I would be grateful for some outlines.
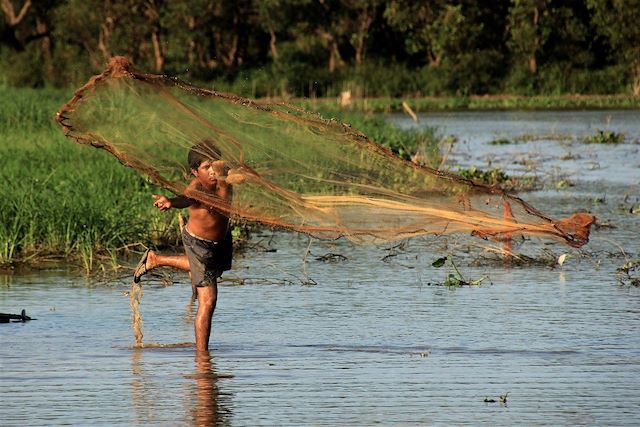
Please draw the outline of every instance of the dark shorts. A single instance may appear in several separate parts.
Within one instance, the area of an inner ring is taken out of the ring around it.
[[[217,278],[221,276],[224,271],[231,269],[232,257],[233,250],[232,239],[230,229],[222,241],[217,242],[203,239],[193,235],[184,227],[182,234],[183,242],[186,254],[189,260],[191,276],[191,280],[194,285],[200,287],[216,284]]]

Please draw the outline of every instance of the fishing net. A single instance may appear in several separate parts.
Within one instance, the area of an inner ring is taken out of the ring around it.
[[[207,156],[218,153],[228,166],[245,177],[243,183],[235,185],[232,201],[203,191],[190,193],[191,197],[232,218],[258,222],[268,226],[289,229],[323,238],[345,237],[357,243],[379,243],[425,235],[468,233],[483,238],[508,239],[517,235],[531,235],[554,238],[577,248],[586,243],[595,217],[585,213],[577,213],[562,221],[554,221],[519,198],[506,193],[500,188],[481,185],[453,174],[418,165],[401,159],[349,126],[283,103],[259,102],[192,86],[173,78],[135,72],[125,58],[115,57],[104,72],[90,79],[56,115],[68,136],[79,142],[109,151],[125,165],[131,167],[174,194],[182,194],[192,177],[186,160],[188,151],[195,145]]]

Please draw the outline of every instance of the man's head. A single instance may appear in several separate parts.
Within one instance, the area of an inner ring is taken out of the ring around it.
[[[216,185],[219,178],[227,176],[229,168],[221,158],[221,153],[217,147],[209,140],[205,140],[191,147],[188,156],[188,162],[191,169],[192,173],[204,188],[209,189]]]
[[[197,144],[193,145],[189,151],[188,156],[188,163],[191,170],[197,171],[201,163],[208,160],[210,161],[221,160],[221,153],[219,149],[214,145],[213,141],[205,139]]]

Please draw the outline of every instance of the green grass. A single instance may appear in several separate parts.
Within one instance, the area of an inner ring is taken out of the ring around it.
[[[63,261],[89,272],[95,271],[117,263],[117,258],[128,255],[131,250],[140,250],[142,245],[179,246],[177,213],[167,214],[153,208],[151,194],[161,191],[132,170],[123,166],[108,153],[86,146],[82,146],[65,137],[53,118],[58,108],[72,96],[72,90],[0,88],[0,197],[3,202],[0,212],[0,268],[8,268],[24,264],[39,265],[48,260]],[[431,131],[406,132],[386,123],[383,119],[359,114],[350,114],[341,118],[350,122],[378,142],[387,145],[406,158],[421,148],[433,147]]]
[[[6,134],[0,134],[0,155],[3,159],[1,177],[3,184],[0,195],[4,203],[0,216],[0,264],[9,264],[53,258],[63,258],[77,263],[80,259],[86,270],[93,269],[95,260],[111,251],[122,251],[138,243],[147,243],[152,240],[159,244],[164,243],[160,237],[166,234],[168,214],[162,218],[153,210],[150,194],[158,190],[134,172],[124,167],[104,153],[89,147],[83,147],[65,139],[61,131],[52,130],[27,133],[13,132],[10,139]]]
[[[158,190],[131,170],[124,167],[108,154],[89,147],[81,146],[66,138],[53,120],[54,113],[70,94],[63,91],[0,89],[0,181],[0,197],[4,205],[0,213],[0,266],[6,267],[24,263],[36,264],[48,259],[68,261],[90,272],[98,267],[101,259],[113,259],[113,253],[126,252],[139,244],[152,242],[160,245],[175,238],[173,215],[163,215],[153,209],[150,194]]]

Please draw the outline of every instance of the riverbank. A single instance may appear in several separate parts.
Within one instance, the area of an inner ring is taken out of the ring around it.
[[[175,249],[180,246],[177,215],[158,212],[152,206],[151,193],[166,193],[132,170],[124,167],[106,152],[79,145],[66,138],[53,120],[54,113],[72,94],[72,90],[52,89],[20,89],[0,87],[0,174],[3,184],[0,188],[3,207],[0,213],[0,269],[10,269],[21,266],[38,267],[65,262],[87,273],[121,269],[121,260],[134,258],[146,247]],[[352,100],[352,104],[341,108],[335,99],[292,100],[292,102],[347,122],[377,142],[388,147],[403,158],[409,159],[417,154],[431,166],[440,166],[443,135],[431,126],[408,129],[393,125],[377,112],[394,111],[402,107],[402,99]],[[479,105],[488,108],[492,105],[548,105],[553,108],[568,104],[571,99],[593,108],[612,104],[619,108],[632,108],[638,100],[625,97],[608,97],[576,96],[561,104],[549,98],[469,97],[465,104],[461,98],[406,100],[411,111],[420,112],[428,108],[441,109]],[[247,227],[241,224],[239,232]]]
[[[378,113],[407,112],[403,102],[415,112],[475,110],[510,110],[514,109],[529,110],[606,109],[640,109],[640,98],[629,95],[590,95],[570,94],[554,96],[534,96],[530,97],[511,95],[477,95],[465,97],[371,98],[364,98],[352,97],[345,93],[341,99],[332,98],[304,99],[294,98],[289,101],[311,110],[322,109],[329,109]]]

